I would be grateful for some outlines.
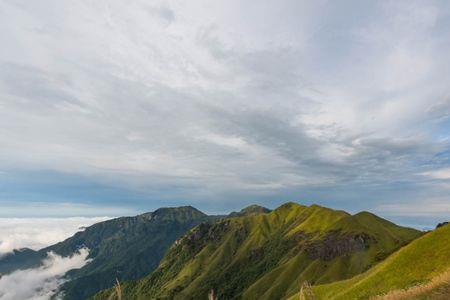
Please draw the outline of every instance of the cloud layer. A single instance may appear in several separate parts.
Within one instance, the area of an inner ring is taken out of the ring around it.
[[[26,248],[37,250],[64,240],[78,231],[83,230],[83,227],[109,219],[106,217],[96,217],[92,218],[80,217],[73,217],[71,218],[0,218],[0,256],[15,249]]]
[[[64,281],[63,275],[69,270],[83,267],[88,262],[87,258],[89,251],[86,249],[79,249],[81,250],[70,257],[61,257],[49,251],[48,256],[44,261],[41,267],[31,269],[19,270],[7,275],[0,277],[0,300],[49,300],[58,292],[58,288]]]
[[[448,88],[450,39],[450,6],[444,1],[387,1],[368,4],[353,0],[344,3],[284,1],[219,1],[212,4],[208,1],[132,1],[87,1],[65,2],[46,0],[38,3],[16,0],[0,2],[0,66],[0,201],[19,202],[49,202],[61,201],[147,210],[163,205],[190,203],[212,211],[232,209],[256,200],[271,207],[285,200],[306,200],[348,209],[370,209],[397,202],[403,205],[428,201],[442,205],[448,204],[449,181],[448,174],[449,160],[450,92]]]

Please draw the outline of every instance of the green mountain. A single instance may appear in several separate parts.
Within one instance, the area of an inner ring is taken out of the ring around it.
[[[251,205],[242,209],[238,212],[232,212],[227,216],[230,217],[237,217],[244,216],[255,215],[265,213],[269,213],[271,210],[267,208],[257,205]]]
[[[63,256],[71,255],[82,246],[90,249],[89,258],[93,258],[92,262],[80,269],[71,271],[67,274],[70,280],[61,287],[65,294],[64,299],[86,299],[100,290],[113,286],[116,277],[120,280],[131,280],[140,278],[148,274],[157,267],[165,252],[174,241],[189,230],[200,223],[215,218],[210,217],[190,206],[174,208],[162,208],[150,213],[147,213],[133,217],[122,217],[95,224],[78,233],[64,241],[38,251],[27,249],[19,250],[0,259],[0,273],[4,274],[19,269],[23,269],[37,266],[50,250]]]
[[[154,272],[140,280],[127,282],[123,282],[121,287],[124,299],[206,299],[209,292],[214,289],[219,299],[283,299],[295,294],[299,289],[299,282],[307,280],[313,284],[323,284],[350,278],[367,270],[407,243],[421,235],[419,231],[398,226],[367,212],[351,215],[343,211],[338,211],[314,205],[308,207],[292,203],[287,203],[268,213],[252,214],[221,219],[214,223],[202,223],[174,243],[169,249],[159,266]],[[93,299],[108,299],[112,291],[108,289],[96,295]]]
[[[450,225],[442,226],[431,232],[429,232],[397,251],[382,262],[368,271],[364,273],[347,280],[316,286],[313,290],[318,299],[339,299],[343,300],[352,299],[368,299],[376,295],[380,295],[392,291],[414,287],[408,293],[400,292],[400,295],[404,294],[404,297],[399,296],[394,299],[450,299]],[[290,299],[298,299],[298,295]]]

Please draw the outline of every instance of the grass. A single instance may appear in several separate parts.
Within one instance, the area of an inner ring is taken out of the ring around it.
[[[305,281],[300,285],[299,300],[315,300],[316,298],[313,291],[312,292],[312,288],[308,281]]]
[[[113,291],[108,298],[108,300],[122,300],[122,289],[119,281],[116,277],[116,283],[115,283]]]
[[[388,257],[388,258],[376,266],[364,273],[356,276],[350,279],[317,286],[313,288],[318,299],[333,299],[337,300],[360,299],[367,299],[379,295],[383,295],[395,290],[406,290],[411,289],[410,292],[433,287],[441,279],[446,277],[447,271],[450,267],[450,226],[444,226],[422,236]],[[397,291],[392,293],[400,294],[406,291]]]
[[[418,285],[405,289],[400,289],[391,291],[383,295],[379,295],[371,298],[371,300],[402,300],[407,299],[411,300],[416,299],[450,299],[450,269],[445,272],[436,276],[426,283]]]

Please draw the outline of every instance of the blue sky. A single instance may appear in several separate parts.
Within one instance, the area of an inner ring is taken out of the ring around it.
[[[135,1],[4,1],[0,4],[0,216],[95,216],[133,214],[165,206],[190,204],[211,213],[226,212],[253,203],[274,207],[286,201],[319,204],[351,211],[368,210],[402,222],[431,224],[450,216],[450,165],[449,161],[450,67],[450,6],[447,1]]]

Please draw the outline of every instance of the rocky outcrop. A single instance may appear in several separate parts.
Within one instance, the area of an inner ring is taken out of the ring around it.
[[[190,252],[196,252],[200,250],[204,245],[210,242],[218,242],[226,231],[229,225],[229,220],[222,220],[215,223],[205,222],[200,224],[195,228],[191,231],[176,241],[175,240],[175,245],[181,245],[188,248]]]
[[[331,260],[336,257],[341,256],[349,255],[356,252],[365,250],[365,249],[369,248],[371,242],[376,242],[374,238],[366,234],[347,234],[343,235],[335,231],[327,234],[323,239],[317,240],[310,242],[305,245],[305,249],[310,259],[321,259],[326,261]]]

